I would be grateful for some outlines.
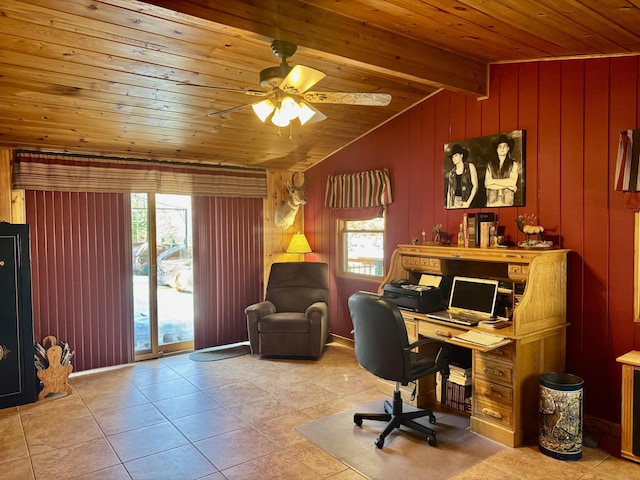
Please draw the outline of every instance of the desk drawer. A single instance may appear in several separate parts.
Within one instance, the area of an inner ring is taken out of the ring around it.
[[[403,268],[410,271],[427,271],[437,273],[441,273],[441,263],[439,258],[424,257],[420,256],[403,255],[401,261]]]
[[[474,415],[482,419],[501,424],[508,427],[512,427],[513,423],[513,412],[511,408],[495,402],[486,402],[479,398],[475,397],[474,400]]]
[[[476,399],[490,402],[503,404],[508,407],[512,407],[513,397],[513,392],[512,388],[500,385],[477,377],[474,381],[474,395]]]
[[[479,352],[479,354],[488,360],[497,360],[512,363],[514,356],[514,343],[512,343],[484,352]]]
[[[444,341],[460,334],[467,332],[468,328],[459,328],[452,326],[439,324],[421,320],[419,323],[419,334],[426,337],[443,340]]]
[[[501,383],[504,385],[511,385],[513,377],[513,365],[493,361],[480,354],[476,354],[474,360],[474,374],[484,378],[490,381]]]

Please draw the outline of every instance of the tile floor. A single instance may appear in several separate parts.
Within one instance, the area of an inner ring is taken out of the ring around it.
[[[357,480],[366,478],[312,444],[294,430],[296,426],[381,398],[374,377],[357,366],[351,347],[331,342],[319,361],[291,360],[267,360],[249,355],[213,362],[194,362],[185,354],[72,376],[73,395],[50,395],[43,402],[0,410],[0,480],[14,480],[66,478],[100,480],[161,480],[310,479]],[[599,480],[640,479],[640,465],[614,457],[599,449],[583,448],[584,458],[578,462],[564,462],[541,455],[535,446],[506,449],[457,476],[455,480],[545,478]],[[424,472],[416,472],[414,479],[424,478]]]

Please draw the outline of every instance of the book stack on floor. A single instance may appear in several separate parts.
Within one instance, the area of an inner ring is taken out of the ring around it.
[[[446,382],[445,405],[456,410],[471,413],[471,395],[472,371],[472,367],[464,368],[453,364],[449,366],[450,374]]]

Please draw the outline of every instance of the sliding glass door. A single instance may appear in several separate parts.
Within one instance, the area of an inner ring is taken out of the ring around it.
[[[154,358],[163,353],[192,349],[194,336],[192,229],[191,218],[191,200],[190,196],[133,193],[131,199],[134,311],[134,336],[136,360]]]

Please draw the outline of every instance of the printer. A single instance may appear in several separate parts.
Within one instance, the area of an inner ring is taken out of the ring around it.
[[[440,287],[440,281],[441,277],[430,275],[422,275],[419,284],[411,284],[406,280],[402,280],[383,285],[383,297],[395,304],[400,308],[419,313],[428,313],[442,309],[442,291]]]

